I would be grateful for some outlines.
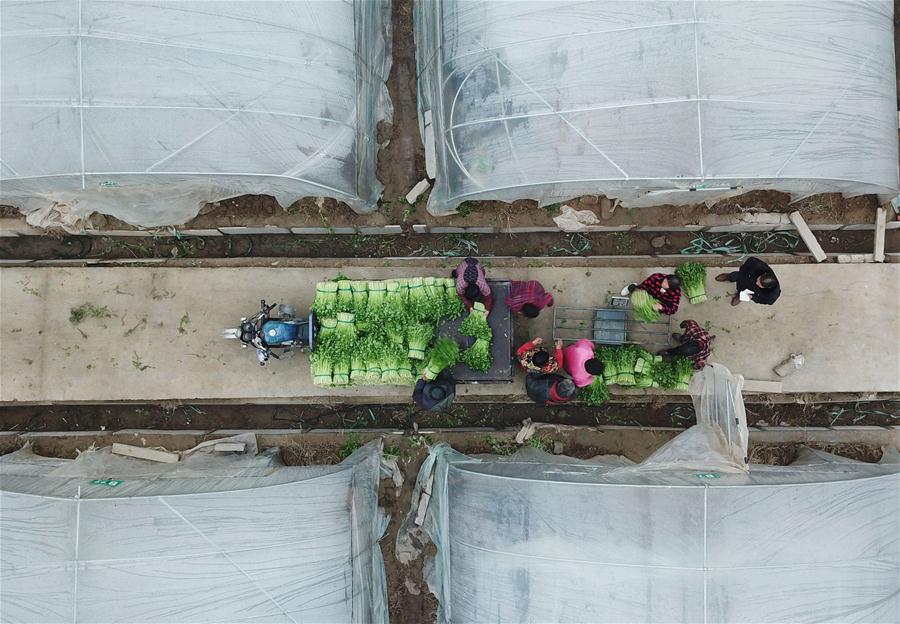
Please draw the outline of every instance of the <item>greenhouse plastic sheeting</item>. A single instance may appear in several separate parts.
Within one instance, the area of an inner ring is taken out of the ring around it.
[[[421,112],[431,111],[436,182],[429,201],[429,212],[446,215],[465,200],[532,198],[546,204],[586,194],[604,194],[634,206],[687,203],[757,189],[778,190],[800,196],[825,192],[895,195],[899,184],[892,0],[801,0],[793,2],[577,0],[435,0],[415,5]]]
[[[477,459],[460,454],[444,444],[434,446],[419,475],[414,501],[431,491],[422,527],[438,549],[428,566],[428,582],[440,602],[439,622],[459,624],[487,622],[896,622],[899,612],[900,545],[896,531],[900,508],[900,464],[867,464],[804,449],[792,466],[750,466],[750,471],[723,471],[732,464],[720,440],[700,455],[711,459],[702,469],[646,462],[632,466],[613,461],[584,461],[526,448],[509,458]],[[412,527],[415,508],[398,535],[398,550]]]
[[[303,196],[332,196],[362,213],[374,210],[382,189],[375,176],[375,123],[390,113],[385,81],[388,72],[389,0],[229,1],[0,0],[0,74],[0,199],[27,211],[81,217],[96,211],[142,226],[180,224],[195,216],[204,203],[247,193],[270,194],[286,207]]]
[[[282,622],[387,623],[386,584],[379,542],[388,520],[376,503],[382,445],[378,441],[363,447],[338,466],[284,467],[273,453],[232,455],[202,450],[173,465],[113,456],[107,450],[83,452],[76,461],[40,458],[27,449],[0,458],[0,622]]]

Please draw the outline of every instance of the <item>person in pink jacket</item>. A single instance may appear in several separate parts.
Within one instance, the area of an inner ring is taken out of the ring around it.
[[[602,362],[595,358],[593,343],[586,339],[581,339],[564,349],[563,364],[564,369],[572,378],[577,387],[586,387],[592,383],[595,376],[603,374],[604,366]]]

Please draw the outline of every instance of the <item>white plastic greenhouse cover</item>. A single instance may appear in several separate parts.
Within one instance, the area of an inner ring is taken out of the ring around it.
[[[414,502],[424,490],[431,492],[423,527],[438,549],[429,565],[428,582],[440,602],[439,623],[526,622],[897,622],[900,611],[900,546],[896,525],[900,512],[900,464],[865,464],[819,451],[803,450],[791,466],[750,466],[750,471],[735,470],[726,446],[712,436],[702,464],[696,431],[702,424],[683,433],[641,464],[631,466],[627,459],[583,461],[526,448],[510,458],[478,459],[459,454],[443,443],[433,448],[419,475]],[[409,518],[398,536],[398,553],[411,522]],[[683,444],[682,437],[691,435],[693,443]]]
[[[899,184],[892,0],[698,1],[574,0],[437,0],[417,3],[416,22],[420,104],[433,118],[436,184],[429,201],[429,212],[446,215],[465,200],[534,198],[545,204],[586,194],[604,194],[634,206],[688,203],[758,189],[779,190],[797,197],[826,192],[895,195]]]
[[[226,1],[56,0],[0,0],[0,118],[0,199],[27,212],[49,212],[56,202],[59,213],[79,215],[101,212],[140,226],[180,224],[195,216],[204,203],[247,193],[271,194],[285,207],[304,196],[334,197],[361,213],[374,210],[382,188],[375,176],[375,124],[390,113],[385,81],[388,68],[389,0]]]
[[[159,464],[111,455],[108,450],[83,452],[76,461],[42,458],[25,449],[0,458],[0,622],[47,624],[53,622],[203,622],[292,623],[297,622],[387,624],[386,582],[379,543],[388,520],[376,503],[382,446],[379,441],[363,447],[337,466],[283,467],[272,452],[251,456],[198,453],[177,464]],[[93,480],[111,478],[122,480],[114,487]],[[255,440],[251,434],[248,446],[255,450]]]

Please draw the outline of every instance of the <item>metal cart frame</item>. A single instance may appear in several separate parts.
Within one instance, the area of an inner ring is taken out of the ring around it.
[[[575,341],[581,339],[587,339],[596,344],[604,345],[639,344],[649,349],[662,349],[670,347],[671,325],[671,317],[665,316],[658,321],[650,323],[641,321],[635,318],[632,310],[624,297],[611,297],[609,307],[577,307],[553,306],[552,340]]]

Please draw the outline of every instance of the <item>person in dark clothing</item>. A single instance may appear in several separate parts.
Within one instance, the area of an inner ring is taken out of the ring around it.
[[[413,401],[424,410],[436,412],[447,410],[451,405],[455,396],[455,381],[449,371],[445,369],[431,382],[420,378],[417,382],[413,394]]]
[[[777,278],[769,265],[757,258],[751,257],[744,262],[738,271],[719,274],[715,279],[721,282],[736,282],[737,293],[732,297],[731,305],[736,306],[741,302],[740,295],[746,291],[751,291],[747,294],[752,302],[767,305],[773,305],[781,293],[780,286]]]
[[[547,374],[529,373],[526,377],[526,393],[531,400],[540,405],[556,405],[566,403],[574,399],[578,393],[578,389],[572,380],[557,374]]]

